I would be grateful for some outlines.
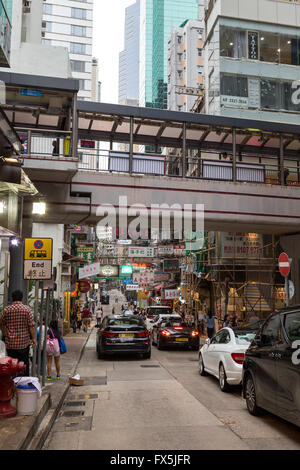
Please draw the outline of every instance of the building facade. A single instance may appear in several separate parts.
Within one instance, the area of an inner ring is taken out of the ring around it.
[[[290,123],[299,123],[300,101],[295,89],[295,82],[300,80],[300,1],[255,0],[250,4],[242,0],[231,2],[224,0],[207,1],[206,18],[205,49],[205,90],[206,95],[204,112],[210,114],[249,118]]]
[[[70,61],[73,78],[78,79],[80,84],[79,99],[84,100],[92,100],[92,47],[93,25],[93,0],[85,1],[57,0],[45,0],[43,7],[43,24],[44,28],[43,35],[43,43],[52,46],[63,46],[67,48],[69,52]]]
[[[173,29],[168,45],[168,109],[175,111],[183,111],[188,112],[192,110],[194,104],[197,99],[197,93],[202,93],[201,89],[204,85],[203,72],[203,45],[202,34],[203,36],[202,22],[194,20],[186,21],[181,27]]]
[[[125,27],[124,50],[119,55],[119,104],[123,104],[128,100],[138,100],[139,96],[139,56],[140,44],[139,40],[140,36],[140,0],[137,0],[136,3],[125,9]]]
[[[12,18],[12,0],[0,0],[0,25],[1,29],[0,50],[0,67],[9,67],[10,60],[11,40]]]
[[[140,106],[167,109],[168,66],[168,43],[172,30],[180,25],[188,19],[198,19],[198,0],[140,0],[140,74],[139,72],[140,85],[139,98]]]

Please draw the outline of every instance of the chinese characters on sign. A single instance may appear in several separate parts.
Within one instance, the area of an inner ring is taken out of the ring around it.
[[[221,258],[230,258],[234,257],[241,258],[256,258],[263,255],[263,247],[262,236],[258,234],[250,233],[227,233],[221,233]]]
[[[129,250],[129,257],[144,257],[142,258],[149,257],[154,257],[155,253],[155,249],[152,247],[130,247]]]
[[[165,299],[172,300],[180,298],[180,291],[176,289],[171,289],[169,290],[165,290]]]
[[[49,238],[45,239],[31,238],[26,238],[24,245],[24,280],[50,280],[52,277],[52,262],[53,240]]]
[[[98,274],[100,270],[100,262],[89,265],[88,265],[82,268],[79,268],[79,279],[84,279],[84,278],[93,276]]]
[[[148,287],[148,286],[153,284],[154,282],[154,270],[146,270],[136,273],[133,274],[133,283],[139,284],[139,287]]]

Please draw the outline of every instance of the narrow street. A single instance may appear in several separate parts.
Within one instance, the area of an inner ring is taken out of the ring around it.
[[[98,360],[96,354],[96,335],[97,329],[93,329],[78,368],[80,375],[85,378],[85,385],[81,387],[72,387],[56,422],[44,446],[47,450],[104,450],[108,449],[123,450],[166,450],[170,449],[187,450],[243,450],[300,449],[300,431],[295,427],[270,414],[257,418],[249,415],[239,387],[234,388],[232,393],[221,393],[217,380],[211,377],[201,377],[198,372],[198,352],[169,350],[159,351],[153,346],[151,360],[144,360],[134,356],[108,358],[104,360]],[[104,306],[106,314],[110,313],[113,303],[109,306]],[[122,301],[120,296],[117,306]]]

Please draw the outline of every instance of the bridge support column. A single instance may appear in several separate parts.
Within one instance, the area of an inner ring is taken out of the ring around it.
[[[186,145],[186,123],[183,123],[183,128],[182,137],[183,141],[182,152],[182,177],[185,178],[187,173],[187,155],[186,150],[187,152]]]
[[[129,158],[129,174],[132,175],[133,171],[133,141],[134,123],[134,118],[132,117],[130,117],[130,139]]]
[[[283,137],[284,136],[280,135],[280,146],[279,163],[279,167],[280,181],[280,185],[284,186],[284,150]]]

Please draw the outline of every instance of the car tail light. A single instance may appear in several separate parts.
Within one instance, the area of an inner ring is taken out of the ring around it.
[[[234,361],[239,364],[243,364],[245,357],[245,353],[231,353],[231,356]]]
[[[171,334],[168,330],[164,330],[160,333],[164,336],[170,336]]]
[[[137,337],[139,337],[144,338],[149,336],[149,332],[150,331],[146,330],[145,331],[137,333]]]
[[[197,336],[199,336],[199,332],[197,331],[192,331],[191,335],[194,337]]]
[[[104,330],[102,333],[102,336],[109,338],[115,337],[116,335],[116,333],[111,333]]]
[[[174,326],[173,329],[177,331],[180,331],[184,329],[182,326]]]

